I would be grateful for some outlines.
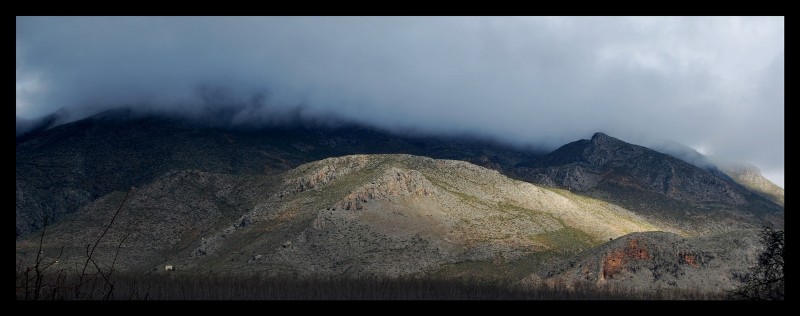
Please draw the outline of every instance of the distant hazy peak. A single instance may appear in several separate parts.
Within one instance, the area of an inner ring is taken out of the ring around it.
[[[718,157],[710,157],[716,165],[721,169],[751,174],[757,175],[761,176],[761,171],[755,166],[751,164],[744,162],[738,162],[726,160]]]
[[[766,197],[776,203],[782,206],[784,205],[784,190],[763,176],[758,168],[748,163],[727,161],[716,157],[715,162],[723,172],[735,181],[751,190],[755,191]]]

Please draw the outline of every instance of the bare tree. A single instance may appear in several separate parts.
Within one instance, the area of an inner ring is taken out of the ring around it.
[[[114,270],[114,266],[122,244],[128,236],[126,235],[118,245],[114,257],[110,270],[105,274],[94,258],[95,251],[102,240],[111,228],[122,209],[124,204],[133,188],[132,188],[126,192],[126,193],[118,208],[105,228],[93,245],[87,245],[86,250],[86,260],[81,271],[78,275],[78,280],[75,286],[75,297],[76,299],[80,298],[82,288],[88,281],[84,278],[89,277],[88,280],[93,280],[99,275],[103,278],[106,294],[104,295],[104,299],[108,299],[113,293],[114,286],[110,278]],[[94,273],[86,272],[90,262],[96,270]],[[91,296],[93,291],[88,294]]]
[[[17,292],[21,294],[24,290],[24,294],[25,299],[30,299],[37,300],[44,296],[43,290],[49,288],[53,291],[58,291],[63,282],[63,269],[59,270],[58,274],[54,280],[51,279],[46,271],[55,264],[58,263],[63,253],[64,247],[61,247],[59,254],[48,262],[44,262],[46,258],[42,249],[44,237],[48,222],[46,217],[44,217],[44,222],[37,249],[35,261],[33,266],[26,267],[23,273],[18,268],[17,277]]]
[[[732,298],[744,300],[784,300],[784,292],[785,288],[784,279],[784,231],[775,229],[768,227],[764,227],[760,233],[761,239],[765,246],[763,252],[759,255],[757,265],[750,268],[749,272],[743,278],[744,284],[731,293]]]
[[[75,265],[76,281],[66,286],[67,275],[64,268],[59,269],[57,273],[48,271],[51,267],[59,262],[64,250],[63,246],[56,257],[48,260],[44,254],[43,247],[45,234],[48,222],[46,216],[39,240],[35,260],[32,266],[21,268],[21,260],[17,270],[17,297],[26,300],[31,300],[66,298],[66,291],[72,290],[76,299],[94,298],[94,291],[98,278],[102,278],[103,286],[103,299],[113,298],[114,284],[111,278],[115,268],[121,247],[131,233],[131,229],[127,229],[125,234],[116,246],[112,262],[105,271],[96,260],[95,253],[99,245],[111,228],[123,208],[124,204],[133,188],[130,189],[125,195],[108,224],[104,225],[102,232],[93,244],[87,245],[86,250],[86,259],[81,270]],[[88,283],[93,287],[87,292],[85,288]]]

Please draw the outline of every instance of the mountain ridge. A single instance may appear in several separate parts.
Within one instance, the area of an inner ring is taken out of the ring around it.
[[[236,129],[199,125],[189,121],[157,117],[126,111],[115,111],[19,137],[16,148],[17,237],[41,228],[44,215],[54,222],[85,205],[95,198],[111,192],[146,183],[171,170],[195,169],[215,173],[244,174],[264,174],[277,173],[291,169],[303,163],[334,156],[362,153],[400,153],[423,154],[437,158],[462,159],[499,169],[538,155],[533,151],[477,140],[453,141],[449,138],[396,136],[377,130],[356,126],[322,127],[295,125],[278,125],[270,127]]]
[[[202,125],[174,118],[160,118],[130,111],[115,111],[22,136],[16,145],[16,215],[17,237],[30,233],[41,227],[45,215],[53,222],[107,193],[146,183],[171,170],[195,169],[213,173],[238,174],[276,174],[310,161],[348,154],[401,153],[467,161],[499,171],[513,178],[541,185],[558,187],[618,203],[638,212],[655,214],[658,210],[640,205],[649,203],[636,196],[652,196],[661,204],[685,213],[698,208],[726,209],[731,208],[776,214],[782,207],[774,199],[753,197],[748,190],[723,173],[695,168],[677,158],[619,140],[603,133],[595,133],[591,139],[568,143],[548,154],[475,140],[461,140],[446,138],[405,137],[356,126],[325,127],[288,123],[274,127],[235,129]]]

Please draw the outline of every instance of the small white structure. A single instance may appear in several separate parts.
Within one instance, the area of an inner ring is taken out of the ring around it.
[[[172,265],[165,265],[165,271],[174,271],[174,266]]]

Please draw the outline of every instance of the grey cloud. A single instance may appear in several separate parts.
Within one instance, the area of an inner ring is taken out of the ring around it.
[[[108,17],[18,17],[16,21],[16,115],[31,119],[68,107],[72,120],[110,107],[129,106],[194,115],[201,109],[226,104],[236,104],[234,123],[269,122],[289,113],[311,117],[338,117],[393,129],[435,133],[468,133],[497,138],[513,143],[552,147],[601,131],[640,144],[666,139],[710,149],[717,155],[754,164],[771,175],[784,173],[784,87],[783,78],[784,22],[782,17],[645,18],[593,17],[217,17],[128,18]],[[221,89],[227,101],[208,95],[207,90]]]

